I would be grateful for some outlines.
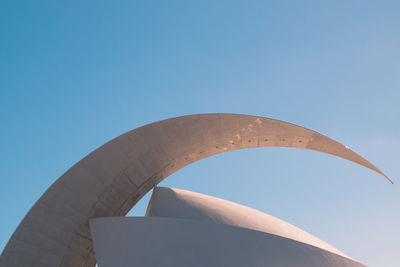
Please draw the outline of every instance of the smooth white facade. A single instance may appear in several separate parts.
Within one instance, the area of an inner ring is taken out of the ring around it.
[[[96,218],[91,221],[91,227],[96,257],[99,267],[128,267],[132,266],[149,267],[249,267],[359,267],[364,266],[349,259],[316,247],[274,235],[248,229],[220,224],[192,220],[155,217],[112,217],[110,218]]]
[[[169,217],[187,219],[192,219],[207,222],[211,222],[246,228],[291,239],[320,248],[345,257],[349,257],[338,249],[303,230],[289,223],[268,214],[230,201],[202,194],[180,189],[161,187],[155,187],[153,192],[146,215],[154,217]]]
[[[97,261],[100,267],[117,267],[138,266],[145,267],[168,266],[174,267],[201,266],[259,267],[263,266],[280,267],[296,266],[301,267],[356,267],[363,266],[325,242],[290,224],[272,216],[253,209],[224,200],[209,196],[183,190],[167,188],[156,188],[149,203],[147,217],[123,217],[99,218],[91,220],[91,229]]]

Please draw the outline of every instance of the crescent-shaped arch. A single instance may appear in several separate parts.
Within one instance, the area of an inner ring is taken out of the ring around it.
[[[354,162],[369,168],[391,180],[368,161],[345,146],[319,133],[290,123],[263,117],[233,114],[200,114],[173,118],[146,125],[119,136],[92,152],[68,170],[44,193],[27,214],[13,234],[0,257],[0,266],[8,267],[23,266],[51,266],[92,267],[96,264],[88,222],[90,218],[112,216],[124,216],[142,196],[158,183],[178,170],[198,160],[223,152],[245,148],[266,147],[294,147],[314,150],[334,155]]]

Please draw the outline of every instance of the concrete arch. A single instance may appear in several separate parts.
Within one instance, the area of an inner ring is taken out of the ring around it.
[[[231,150],[259,147],[293,147],[309,149],[331,154],[354,162],[371,169],[387,178],[379,169],[344,145],[314,131],[289,123],[272,119],[254,116],[233,114],[199,114],[168,119],[143,126],[117,137],[94,151],[73,166],[64,174],[44,193],[27,214],[9,240],[0,258],[0,266],[8,267],[23,266],[72,266],[93,267],[96,263],[89,228],[89,219],[98,217],[119,216],[125,215],[143,195],[159,182],[178,170],[200,159]]]

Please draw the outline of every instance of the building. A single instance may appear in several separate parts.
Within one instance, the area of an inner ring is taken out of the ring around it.
[[[33,267],[76,266],[93,267],[96,263],[90,224],[95,225],[98,221],[94,218],[124,216],[136,204],[138,200],[161,181],[178,170],[200,159],[228,151],[245,148],[266,147],[292,147],[309,149],[331,154],[357,163],[377,172],[390,181],[383,173],[368,161],[345,146],[317,132],[289,123],[272,119],[254,116],[231,114],[201,114],[174,118],[146,125],[119,136],[94,151],[74,165],[53,184],[34,205],[17,228],[7,244],[0,258],[0,267],[28,266]],[[221,224],[215,224],[221,233],[233,226]],[[250,228],[232,232],[232,237],[242,231],[256,231],[258,237],[260,231]],[[342,255],[329,251],[332,259],[338,256],[346,258]],[[289,246],[287,242],[283,245],[281,253]],[[143,218],[148,222],[156,218]],[[294,256],[286,251],[285,255]],[[166,228],[168,219],[164,219]],[[272,234],[264,231],[264,235]],[[230,235],[226,231],[225,236]],[[348,259],[354,264],[358,264]]]
[[[322,266],[360,267],[364,265],[358,263],[342,252],[327,243],[304,231],[288,223],[270,215],[232,202],[201,194],[177,189],[155,187],[147,211],[146,217],[110,217],[91,219],[91,229],[98,266],[111,267],[138,266],[154,267],[158,266],[179,267],[191,266],[195,267],[210,266],[215,267],[222,266],[239,267],[246,266],[257,267],[272,266],[276,267],[285,266],[295,266],[299,267]]]

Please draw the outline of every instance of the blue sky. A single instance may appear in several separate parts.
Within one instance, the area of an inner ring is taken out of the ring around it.
[[[253,207],[293,223],[337,247],[352,257],[370,266],[400,266],[400,229],[400,201],[398,152],[400,148],[400,29],[400,1],[81,1],[6,1],[0,2],[0,182],[0,202],[2,213],[0,224],[0,246],[1,250],[25,214],[50,184],[81,158],[109,140],[125,132],[154,121],[187,114],[216,112],[252,114],[289,121],[323,133],[349,146],[382,169],[396,183],[392,186],[382,177],[369,170],[335,157],[305,150],[270,148],[229,152],[200,161],[174,174],[160,184],[213,195]],[[143,215],[147,197],[131,211],[130,215]]]

